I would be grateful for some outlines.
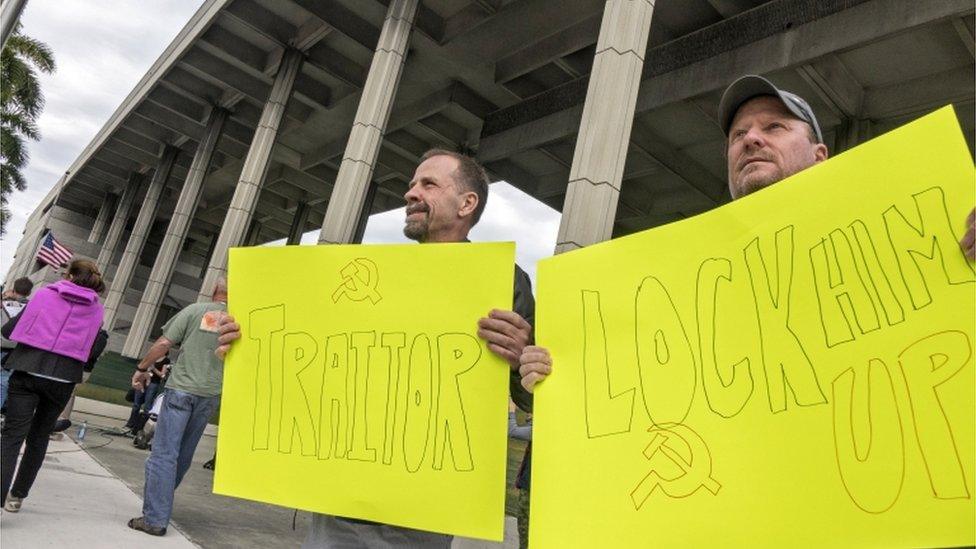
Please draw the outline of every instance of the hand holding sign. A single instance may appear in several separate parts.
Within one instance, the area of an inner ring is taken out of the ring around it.
[[[966,257],[970,260],[976,259],[976,208],[974,208],[966,219],[966,232],[960,242],[960,246]]]
[[[533,392],[536,384],[544,380],[552,372],[552,360],[548,350],[546,348],[538,346],[525,346],[520,357],[520,364],[519,373],[521,377],[521,384],[528,392]]]
[[[509,363],[511,369],[518,370],[519,364],[519,359],[524,347],[530,343],[532,328],[526,320],[513,311],[492,309],[486,317],[479,319],[478,324],[478,336],[486,341],[489,349]]]
[[[241,338],[240,327],[231,314],[225,314],[219,321],[218,331],[219,335],[218,340],[219,346],[215,349],[215,353],[219,358],[224,359],[229,351],[233,342]]]

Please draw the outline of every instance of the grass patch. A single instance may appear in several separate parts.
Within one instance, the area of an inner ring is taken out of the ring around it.
[[[89,382],[78,385],[76,394],[80,397],[125,406],[132,406],[124,399],[126,391],[110,387],[94,384]]]
[[[136,365],[136,361],[124,357],[118,353],[112,352],[104,352],[97,362],[95,367],[89,380],[89,384],[97,385],[122,391],[123,395],[128,390],[131,385],[132,376]]]

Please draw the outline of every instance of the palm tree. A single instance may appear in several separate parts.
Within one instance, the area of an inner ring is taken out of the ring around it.
[[[25,190],[26,182],[20,170],[28,161],[25,139],[37,140],[39,136],[36,122],[44,105],[44,100],[37,77],[37,70],[50,74],[56,67],[51,49],[45,44],[22,34],[19,23],[0,53],[0,161],[2,165],[0,172],[0,236],[4,235],[10,214],[8,207],[8,196],[14,189]]]

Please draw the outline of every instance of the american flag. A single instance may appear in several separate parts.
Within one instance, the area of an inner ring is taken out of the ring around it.
[[[36,256],[36,260],[56,268],[60,268],[71,260],[73,252],[58,242],[54,237],[52,232],[48,232],[41,244]]]

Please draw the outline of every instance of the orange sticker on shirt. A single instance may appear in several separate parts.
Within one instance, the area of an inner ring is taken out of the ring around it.
[[[207,311],[201,319],[199,329],[204,331],[216,333],[218,332],[219,322],[222,316],[222,311]]]

